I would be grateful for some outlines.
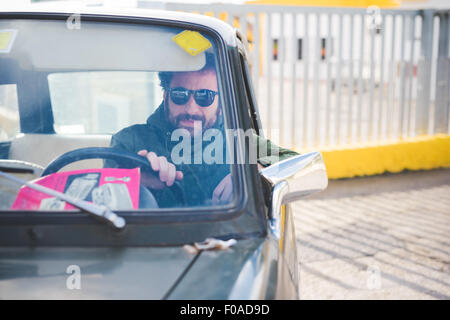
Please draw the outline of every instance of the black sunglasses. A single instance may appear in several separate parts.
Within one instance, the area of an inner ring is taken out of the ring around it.
[[[170,99],[171,97],[172,102],[178,105],[182,105],[186,104],[189,100],[191,94],[194,94],[194,99],[197,104],[202,107],[208,107],[214,102],[215,96],[219,93],[208,89],[190,90],[182,87],[169,88]]]

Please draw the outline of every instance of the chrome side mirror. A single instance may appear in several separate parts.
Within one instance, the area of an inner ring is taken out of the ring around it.
[[[296,156],[277,163],[261,170],[260,173],[266,181],[270,184],[271,192],[270,215],[270,227],[275,237],[279,237],[280,210],[282,205],[291,202],[298,200],[303,197],[323,190],[328,186],[328,179],[325,164],[322,156],[320,152],[311,152],[306,154]]]
[[[328,180],[325,166],[321,152],[312,152],[305,154],[296,156],[277,163],[265,168],[260,171],[261,175],[271,184],[272,188],[286,180],[288,189],[283,198],[283,203],[287,203],[295,201],[304,196],[324,190],[328,184]]]

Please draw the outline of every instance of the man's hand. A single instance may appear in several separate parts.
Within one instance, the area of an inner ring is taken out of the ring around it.
[[[154,152],[149,152],[146,150],[139,150],[138,155],[146,157],[150,163],[151,167],[155,172],[159,172],[159,177],[155,175],[147,174],[143,174],[141,178],[141,182],[144,186],[149,187],[153,189],[161,189],[172,186],[176,180],[183,180],[183,174],[181,171],[177,171],[175,165],[169,162],[168,162],[167,158],[162,156],[158,157]]]
[[[213,205],[216,205],[230,202],[232,198],[233,194],[233,187],[232,183],[231,174],[229,174],[222,179],[222,180],[217,186],[213,192],[213,196],[212,199]],[[262,165],[258,163],[258,169],[259,171],[265,168]]]
[[[232,198],[233,194],[233,187],[232,183],[231,174],[229,174],[222,179],[222,180],[217,186],[213,192],[212,201],[214,206],[215,205],[216,205],[230,202]]]

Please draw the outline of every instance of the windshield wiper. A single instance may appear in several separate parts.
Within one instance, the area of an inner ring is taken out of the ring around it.
[[[30,188],[43,193],[50,195],[59,199],[65,201],[78,208],[86,212],[90,215],[108,223],[116,229],[121,230],[125,228],[126,224],[125,219],[121,217],[115,213],[105,206],[102,206],[82,200],[73,197],[55,190],[33,183],[24,180],[2,171],[4,169],[0,164],[0,176],[3,177],[20,185],[24,185]]]

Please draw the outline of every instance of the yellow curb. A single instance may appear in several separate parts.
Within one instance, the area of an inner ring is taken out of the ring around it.
[[[400,172],[404,170],[418,170],[431,169],[445,167],[450,167],[450,135],[441,134],[432,136],[422,136],[403,140],[398,142],[373,145],[366,145],[358,147],[342,149],[327,149],[321,150],[326,166],[329,179],[348,178],[359,176],[367,176],[379,174],[386,172]]]

